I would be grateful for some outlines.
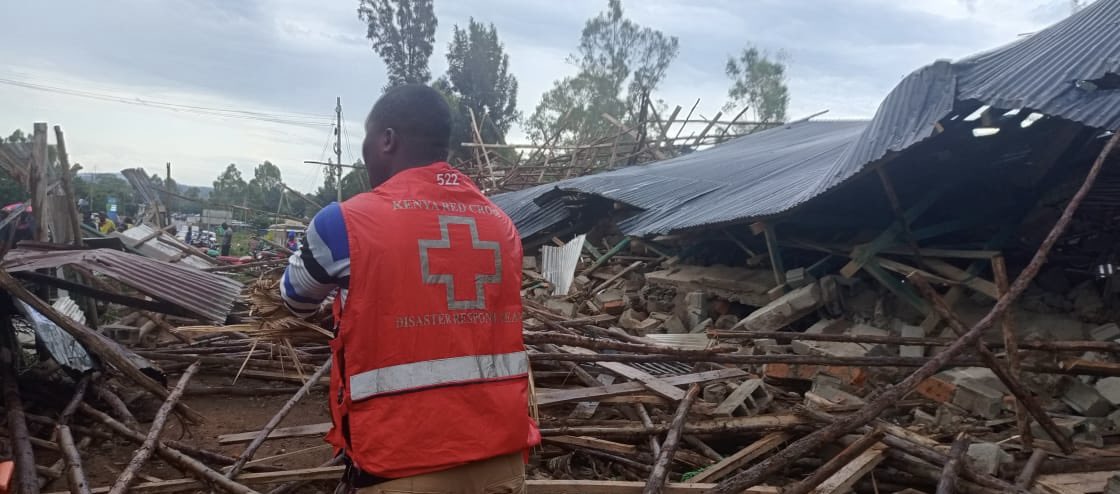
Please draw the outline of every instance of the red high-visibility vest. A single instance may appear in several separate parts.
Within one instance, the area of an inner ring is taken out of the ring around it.
[[[342,211],[350,241],[350,282],[347,297],[341,304],[339,333],[331,344],[335,365],[331,372],[331,410],[336,427],[327,438],[365,472],[387,478],[398,478],[439,471],[472,462],[521,451],[539,442],[539,432],[528,415],[528,362],[523,343],[520,299],[522,248],[514,223],[464,175],[443,162],[399,173],[379,187],[343,202]]]

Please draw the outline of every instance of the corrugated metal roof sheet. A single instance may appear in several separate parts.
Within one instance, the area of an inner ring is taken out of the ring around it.
[[[1079,88],[1078,81],[1099,79],[1106,74],[1120,74],[1120,0],[1101,0],[1069,18],[1034,35],[1001,48],[954,63],[939,61],[915,71],[891,91],[870,122],[801,122],[753,134],[705,150],[656,163],[567,180],[492,198],[512,217],[524,237],[550,226],[540,214],[556,201],[539,203],[552,190],[591,194],[638,207],[644,211],[619,223],[624,234],[643,236],[774,215],[803,204],[859,173],[865,166],[893,152],[902,151],[932,136],[937,123],[951,114],[957,101],[977,100],[999,108],[1027,108],[1096,127],[1114,129],[1120,126],[1120,89],[1089,91]]]
[[[150,259],[145,257],[107,249],[71,251],[37,251],[22,249],[15,249],[6,254],[1,267],[9,272],[17,272],[57,267],[72,264],[78,264],[115,279],[128,286],[153,298],[179,306],[203,320],[219,324],[224,322],[234,303],[240,296],[242,285],[227,277]]]

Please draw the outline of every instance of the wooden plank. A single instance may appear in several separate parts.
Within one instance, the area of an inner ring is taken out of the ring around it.
[[[272,439],[302,437],[322,435],[326,434],[331,428],[331,423],[321,423],[275,429],[272,433],[269,434],[268,439]],[[255,438],[259,431],[252,431],[243,433],[227,434],[218,436],[218,442],[223,445],[250,442]]]
[[[612,481],[581,480],[526,480],[527,494],[642,494],[646,482]],[[717,484],[707,483],[670,483],[665,485],[661,492],[665,494],[699,494],[708,492],[715,488]],[[762,485],[746,489],[740,494],[780,494],[780,488]]]
[[[544,438],[545,442],[554,443],[587,448],[627,455],[635,455],[640,452],[637,446],[626,444],[585,436],[553,436]]]
[[[743,382],[731,393],[727,397],[724,401],[719,404],[712,413],[713,416],[719,416],[730,417],[736,409],[743,405],[745,400],[758,388],[763,385],[760,380],[751,379]]]
[[[552,405],[556,404],[605,398],[643,392],[646,388],[643,384],[635,382],[630,382],[594,388],[558,389],[547,390],[541,388],[537,389],[536,397],[538,406]],[[663,378],[661,381],[674,386],[687,385],[694,383],[730,379],[744,377],[748,375],[743,369],[731,368]]]
[[[293,373],[267,371],[251,369],[245,369],[240,372],[240,376],[268,380],[274,380],[304,384],[306,377]],[[329,378],[325,377],[320,380],[322,385],[329,385]]]
[[[872,470],[885,459],[886,446],[880,443],[873,446],[842,469],[830,477],[811,492],[815,494],[846,494],[857,481]]]
[[[944,261],[939,259],[924,259],[924,264],[939,274],[962,284],[976,291],[985,295],[994,300],[998,300],[999,294],[997,287],[994,283],[966,271]]]
[[[751,461],[775,449],[789,439],[789,434],[777,432],[768,435],[717,463],[707,468],[691,479],[695,482],[715,482],[720,480],[741,468]]]
[[[1044,492],[1055,493],[1075,493],[1079,494],[1086,493],[1100,493],[1105,491],[1109,478],[1116,474],[1116,471],[1100,471],[1095,472],[1060,474],[1042,475],[1037,478],[1036,483]]]
[[[624,377],[640,382],[655,393],[673,401],[679,401],[685,398],[685,391],[646,372],[626,364],[618,362],[596,362],[597,365]],[[583,348],[567,346],[560,346],[563,351],[574,354],[595,355],[594,351]]]

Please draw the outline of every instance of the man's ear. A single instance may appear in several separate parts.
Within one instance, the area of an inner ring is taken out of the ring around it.
[[[399,137],[393,128],[386,128],[382,134],[380,142],[381,149],[383,154],[393,154],[397,149],[399,145]]]

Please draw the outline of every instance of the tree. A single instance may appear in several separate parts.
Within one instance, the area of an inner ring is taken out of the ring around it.
[[[559,134],[559,142],[575,143],[611,133],[615,127],[603,118],[604,113],[629,123],[637,123],[647,100],[664,78],[668,68],[679,52],[678,39],[647,27],[642,27],[624,17],[620,0],[609,0],[607,10],[587,21],[582,32],[578,53],[569,57],[569,61],[579,67],[578,74],[556,82],[553,88],[545,94],[529,120],[529,134],[534,140],[542,141]]]
[[[729,100],[723,110],[729,112],[744,104],[752,109],[757,121],[764,123],[785,121],[789,98],[788,88],[785,82],[785,56],[780,52],[773,60],[757,48],[748,46],[738,57],[729,57],[724,71],[733,82],[728,92]]]
[[[246,195],[247,185],[242,176],[241,172],[234,163],[230,163],[226,168],[213,183],[213,191],[210,199],[217,203],[228,204],[241,205],[246,202]]]
[[[274,210],[279,207],[280,199],[283,193],[283,183],[281,171],[277,166],[266,160],[254,169],[254,177],[248,184],[248,194],[251,206],[257,209],[268,211]]]
[[[446,76],[437,83],[437,89],[442,89],[454,97],[461,114],[459,120],[465,120],[466,129],[457,133],[467,135],[467,140],[473,140],[470,119],[472,110],[484,142],[501,143],[513,123],[519,116],[516,109],[518,82],[509,69],[509,57],[506,53],[493,24],[487,26],[471,18],[466,30],[454,25],[452,38],[447,52],[448,68]],[[457,147],[460,141],[453,142],[453,147]]]
[[[360,0],[358,11],[359,18],[367,23],[367,37],[372,43],[372,47],[384,61],[387,71],[388,82],[386,88],[412,83],[427,83],[431,77],[428,62],[433,51],[434,35],[438,22],[433,9],[432,0]]]

